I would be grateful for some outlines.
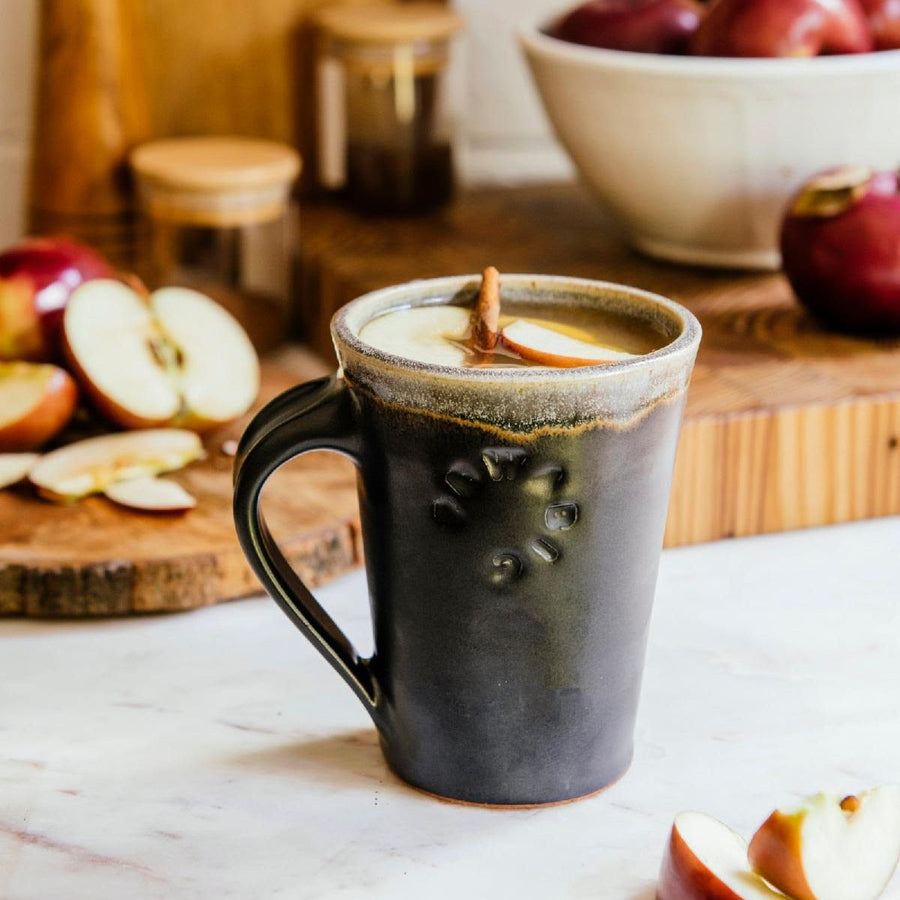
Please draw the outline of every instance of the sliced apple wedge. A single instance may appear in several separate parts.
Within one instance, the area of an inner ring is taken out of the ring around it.
[[[38,448],[61,430],[73,416],[77,400],[77,388],[71,377],[62,369],[53,365],[22,362],[0,363],[0,452],[29,451]]]
[[[183,513],[196,507],[196,499],[178,483],[168,479],[148,476],[112,483],[104,491],[104,495],[117,504],[134,510],[157,513]]]
[[[254,348],[240,324],[218,304],[200,293],[184,288],[163,288],[145,297],[128,285],[109,279],[96,279],[78,288],[69,300],[64,319],[64,347],[68,361],[99,411],[112,422],[128,429],[176,425],[203,431],[236,419],[250,408],[259,390],[259,364]]]
[[[747,843],[735,832],[714,818],[699,812],[683,812],[676,817],[662,864],[657,889],[657,900],[784,900],[783,896],[773,891],[752,870],[747,858]]]
[[[524,358],[550,367],[561,368],[585,366],[634,358],[634,354],[616,350],[574,338],[551,329],[519,318],[502,328],[501,338],[503,343]]]
[[[749,844],[749,859],[755,871],[775,887],[796,900],[875,900],[887,885],[900,859],[900,787],[884,786],[850,797],[822,794],[812,797],[796,810],[786,811],[776,810],[757,831]]]
[[[1,453],[0,458],[0,488],[5,488],[25,480],[29,473],[40,457],[37,453]]]
[[[152,429],[136,432],[105,435],[71,444],[43,456],[31,470],[28,478],[44,498],[61,502],[71,502],[89,494],[102,492],[115,482],[144,477],[175,470],[203,457],[204,453],[201,441],[195,433],[179,429]]]

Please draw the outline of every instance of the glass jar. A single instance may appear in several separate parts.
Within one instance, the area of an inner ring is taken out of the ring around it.
[[[369,213],[409,213],[430,211],[446,203],[453,195],[454,177],[447,81],[450,41],[463,24],[457,13],[433,2],[327,7],[316,16],[320,34],[318,77],[319,182],[325,188],[340,192],[352,206]]]
[[[160,140],[140,146],[130,154],[142,212],[148,223],[147,251],[138,272],[151,288],[173,285],[195,288],[217,300],[242,323],[259,351],[272,348],[286,336],[289,327],[292,286],[292,261],[296,240],[295,219],[290,210],[290,191],[300,169],[300,156],[290,147],[274,142],[241,138],[200,137]]]

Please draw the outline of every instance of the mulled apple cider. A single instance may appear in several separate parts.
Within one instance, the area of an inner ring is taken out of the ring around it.
[[[401,778],[431,793],[466,802],[508,805],[560,802],[593,793],[621,776],[629,765],[647,633],[685,394],[701,331],[692,314],[667,299],[631,288],[564,277],[504,276],[489,270],[483,276],[416,282],[361,297],[337,313],[332,328],[341,368],[337,377],[294,389],[263,410],[243,438],[236,477],[235,516],[246,553],[276,600],[356,692],[378,728],[387,762]],[[272,470],[294,455],[323,447],[349,454],[359,468],[359,499],[374,631],[374,655],[363,660],[292,573],[266,530],[258,508],[259,492]]]

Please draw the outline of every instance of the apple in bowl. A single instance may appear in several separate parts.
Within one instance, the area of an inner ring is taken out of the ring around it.
[[[671,54],[687,52],[689,38],[699,25],[703,12],[703,6],[695,0],[590,0],[563,16],[553,29],[553,34],[562,40],[593,47],[637,52]]]

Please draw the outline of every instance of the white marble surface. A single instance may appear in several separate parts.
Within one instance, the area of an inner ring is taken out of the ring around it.
[[[88,623],[0,622],[0,896],[5,900],[105,900],[109,898],[336,898],[467,898],[582,898],[648,900],[671,819],[680,808],[703,808],[749,834],[775,804],[827,786],[846,791],[900,778],[900,519],[699,547],[664,554],[637,738],[636,762],[623,781],[598,797],[563,807],[520,812],[465,808],[435,801],[402,785],[385,769],[362,708],[271,602],[259,599],[177,616]],[[324,601],[356,637],[369,631],[362,577],[356,574],[320,592]],[[900,898],[900,874],[884,896]]]

